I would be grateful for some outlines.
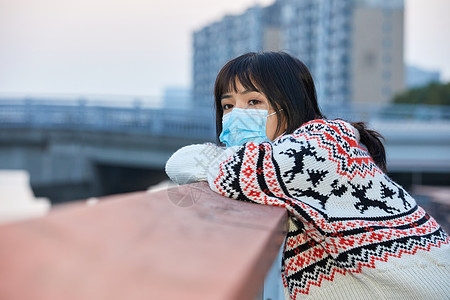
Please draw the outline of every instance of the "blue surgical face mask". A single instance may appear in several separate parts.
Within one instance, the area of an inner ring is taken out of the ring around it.
[[[253,142],[260,143],[269,141],[269,139],[266,135],[266,128],[267,118],[275,113],[268,115],[268,110],[256,109],[249,109],[233,108],[232,111],[223,116],[222,121],[222,131],[219,137],[220,141],[224,143],[227,147],[236,146],[240,146],[248,142]]]

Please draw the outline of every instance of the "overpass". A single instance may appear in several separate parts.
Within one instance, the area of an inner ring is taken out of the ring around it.
[[[0,169],[24,169],[29,171],[33,188],[37,196],[47,197],[54,201],[62,201],[143,189],[165,179],[164,168],[165,162],[172,153],[184,145],[215,141],[213,111],[206,109],[187,110],[147,108],[137,102],[128,107],[97,105],[85,100],[72,102],[68,101],[50,101],[42,99],[30,99],[16,100],[0,99]],[[440,107],[392,105],[388,106],[342,107],[327,107],[323,108],[329,118],[338,117],[349,120],[370,122],[370,126],[384,135],[390,174],[402,183],[430,184],[429,181],[450,185],[450,107]]]

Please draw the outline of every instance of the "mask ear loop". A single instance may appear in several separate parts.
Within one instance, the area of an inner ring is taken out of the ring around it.
[[[278,112],[280,112],[284,110],[282,109],[278,110],[280,111],[275,111],[272,113],[266,116],[269,117],[277,113]]]

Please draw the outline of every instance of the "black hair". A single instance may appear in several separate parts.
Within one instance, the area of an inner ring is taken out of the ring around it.
[[[381,140],[384,140],[384,138],[381,134],[376,131],[368,129],[364,122],[351,122],[351,125],[359,132],[360,138],[360,143],[365,145],[370,155],[374,161],[381,170],[386,173],[387,172],[386,155],[384,146]]]
[[[311,74],[306,66],[298,59],[284,52],[250,52],[233,59],[226,63],[218,74],[215,83],[214,91],[216,115],[216,133],[218,141],[222,128],[223,109],[221,103],[222,96],[232,90],[237,91],[237,82],[241,83],[245,89],[259,91],[265,95],[273,109],[280,113],[276,131],[279,135],[283,121],[286,126],[286,133],[291,133],[304,124],[312,120],[325,118],[318,105],[316,90]],[[366,147],[374,160],[382,170],[386,171],[386,163],[384,147],[380,140],[381,135],[374,131],[367,130],[363,122],[351,123],[360,133],[361,141]]]

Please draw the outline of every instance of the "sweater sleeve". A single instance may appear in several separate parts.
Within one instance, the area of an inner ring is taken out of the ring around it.
[[[166,162],[165,171],[169,178],[176,184],[185,184],[200,181],[207,181],[207,173],[208,165],[218,161],[225,151],[223,148],[210,144],[195,144],[193,145],[189,145],[181,148],[171,155],[170,159]]]
[[[352,126],[344,121],[332,121],[316,120],[306,124],[291,134],[283,136],[272,143],[263,143],[259,144],[250,142],[238,148],[234,154],[218,164],[211,165],[208,172],[208,181],[211,188],[218,193],[231,198],[259,203],[285,207],[298,217],[306,216],[304,210],[310,207],[316,210],[325,211],[328,198],[342,194],[349,189],[342,184],[348,179],[352,180],[356,177],[363,177],[368,173],[372,174],[381,172],[365,150],[360,147]]]
[[[258,144],[253,142],[250,142],[238,148],[234,154],[225,158],[225,160],[217,164],[213,164],[209,167],[208,180],[211,189],[222,195],[235,199],[254,202],[262,204],[270,204],[280,206],[284,206],[285,203],[282,185],[282,179],[278,164],[273,158],[274,149],[274,145],[267,143]],[[275,151],[279,149],[275,145]]]
[[[334,163],[329,163],[326,149],[319,147],[315,136],[325,134],[321,132],[309,132],[301,128],[292,134],[284,136],[272,143],[263,143],[259,144],[252,142],[247,143],[239,148],[233,155],[228,157],[220,163],[211,165],[208,174],[208,181],[211,189],[222,195],[235,199],[285,207],[300,218],[298,209],[302,204],[321,207],[325,200],[321,200],[321,195],[327,194],[331,191],[317,191],[324,186],[322,182],[327,179],[329,174],[336,171]]]

